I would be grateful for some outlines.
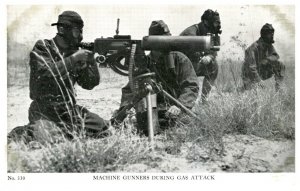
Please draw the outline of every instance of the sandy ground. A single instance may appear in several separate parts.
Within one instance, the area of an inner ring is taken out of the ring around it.
[[[188,146],[182,149],[181,154],[177,155],[166,154],[161,155],[150,164],[136,164],[127,166],[121,171],[132,172],[219,172],[295,172],[295,142],[286,140],[272,141],[253,136],[241,135],[228,135],[224,137],[225,147],[225,153],[223,157],[219,158],[210,158],[204,154],[200,154],[198,159],[191,161],[188,160],[187,153]],[[120,103],[121,91],[121,87],[127,83],[127,77],[120,77],[116,74],[109,73],[107,74],[103,73],[102,83],[91,91],[86,91],[77,86],[78,104],[85,106],[93,112],[98,114],[105,119],[109,119],[115,109],[117,109]],[[28,124],[28,109],[31,102],[29,98],[29,88],[26,86],[14,86],[8,88],[8,100],[7,98],[8,109],[7,113],[8,117],[8,132],[13,128],[17,126]],[[201,153],[201,147],[198,152]]]
[[[127,166],[121,171],[126,172],[190,172],[194,173],[199,172],[250,172],[258,173],[256,172],[295,172],[295,160],[294,155],[295,151],[294,142],[290,141],[271,141],[254,136],[240,135],[233,136],[232,134],[224,138],[225,150],[223,157],[211,157],[206,154],[201,147],[197,150],[197,159],[193,158],[191,161],[187,155],[187,147],[182,149],[179,155],[164,154],[160,153],[155,153],[152,161],[141,164],[142,163]]]

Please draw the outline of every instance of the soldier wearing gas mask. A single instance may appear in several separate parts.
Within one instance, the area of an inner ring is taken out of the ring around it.
[[[202,88],[202,93],[201,95],[202,103],[206,103],[208,95],[212,87],[215,83],[218,73],[218,64],[216,60],[217,52],[212,50],[207,51],[203,52],[195,52],[195,50],[186,50],[184,52],[192,62],[193,66],[197,76],[204,76]],[[183,36],[204,36],[209,34],[217,34],[215,35],[221,34],[221,23],[218,11],[212,11],[210,8],[203,13],[201,17],[201,22],[193,25],[185,29],[180,35]]]
[[[256,86],[264,88],[262,81],[271,78],[274,74],[275,82],[275,87],[276,91],[279,90],[281,85],[284,78],[285,68],[284,64],[279,60],[279,56],[275,49],[273,45],[274,41],[274,34],[275,30],[271,24],[266,23],[261,29],[260,34],[260,38],[245,50],[245,57],[244,62],[242,68],[242,76],[244,84],[244,89],[247,90],[251,89]]]
[[[104,120],[97,115],[89,111],[85,108],[76,104],[74,85],[77,84],[86,89],[90,90],[99,84],[100,78],[98,68],[92,57],[92,52],[78,48],[78,44],[83,40],[82,32],[84,23],[80,15],[73,11],[64,11],[58,18],[58,22],[51,25],[57,27],[57,35],[52,39],[38,40],[30,53],[30,97],[32,100],[29,110],[29,118],[30,124],[24,127],[17,127],[10,133],[9,137],[12,138],[20,137],[24,134],[28,135],[27,140],[34,140],[38,134],[37,130],[44,130],[48,128],[52,130],[50,126],[54,125],[61,129],[62,134],[69,138],[73,138],[77,133],[84,132],[94,137],[99,135],[108,128],[108,122]],[[81,131],[84,127],[86,131]]]

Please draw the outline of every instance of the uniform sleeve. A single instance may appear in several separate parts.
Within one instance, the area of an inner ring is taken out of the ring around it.
[[[81,70],[77,71],[78,78],[77,79],[77,83],[83,88],[89,90],[93,89],[95,86],[99,85],[100,81],[100,76],[98,68],[96,63],[92,61],[88,63],[88,66]]]
[[[39,80],[46,80],[50,78],[59,78],[66,79],[68,75],[68,72],[70,72],[73,70],[73,66],[72,61],[70,57],[67,57],[62,60],[58,61],[55,61],[55,58],[53,58],[48,47],[46,46],[45,41],[41,40],[38,40],[33,49],[30,53],[30,65],[31,69],[35,71],[35,73],[38,77]]]
[[[257,68],[258,64],[256,61],[256,57],[258,56],[258,52],[257,47],[253,46],[255,47],[251,47],[245,51],[245,63],[247,63],[248,67],[248,73],[251,78],[254,82],[258,82],[262,80],[261,79],[258,73],[258,72]]]
[[[274,47],[275,46],[271,46],[270,51],[270,56],[269,56],[266,58],[270,61],[276,61],[280,58]]]
[[[193,107],[198,96],[199,89],[199,85],[197,77],[191,62],[190,61],[185,55],[181,54],[180,53],[177,59],[178,63],[176,64],[178,68],[177,70],[178,74],[178,82],[180,90],[180,94],[178,98],[178,99],[182,104],[188,108],[192,108]]]

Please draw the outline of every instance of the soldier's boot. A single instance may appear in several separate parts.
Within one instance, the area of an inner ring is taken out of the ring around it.
[[[282,62],[278,61],[276,61],[273,65],[273,69],[275,80],[275,90],[278,91],[281,89],[283,81],[285,74],[285,66]]]

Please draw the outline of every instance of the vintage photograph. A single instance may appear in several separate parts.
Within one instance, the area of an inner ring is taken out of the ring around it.
[[[262,173],[295,172],[295,5],[219,5],[215,4],[157,5],[152,4],[56,5],[17,5],[6,5],[7,19],[7,173],[14,173],[215,173]]]

